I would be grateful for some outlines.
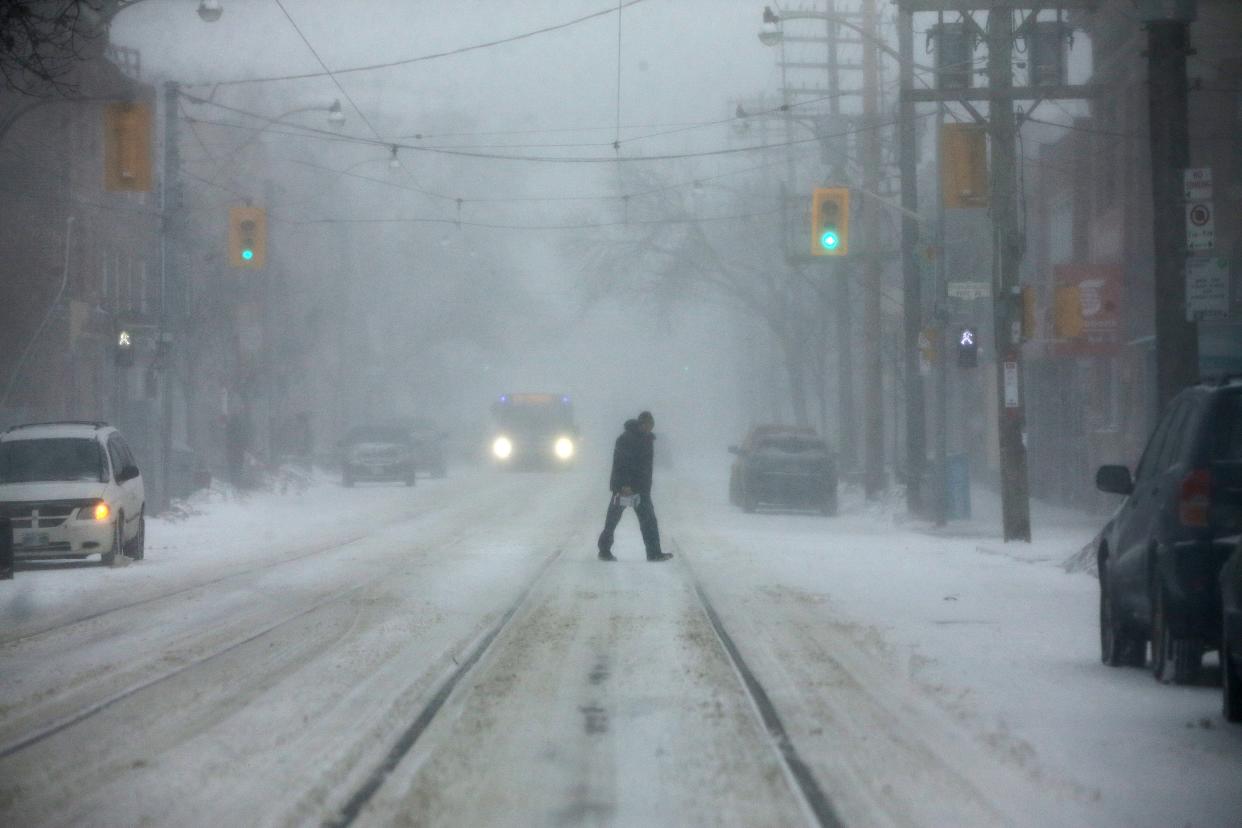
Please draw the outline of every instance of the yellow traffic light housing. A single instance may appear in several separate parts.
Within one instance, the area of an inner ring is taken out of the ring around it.
[[[813,190],[811,217],[811,255],[816,256],[845,256],[848,252],[850,190],[844,187],[828,187]]]
[[[131,191],[146,192],[152,189],[151,143],[152,139],[152,113],[150,105],[144,102],[113,102],[104,105],[104,184],[107,191]]]
[[[231,267],[247,269],[255,269],[264,267],[266,262],[266,250],[267,230],[265,209],[256,207],[239,206],[230,208],[229,219],[229,256]]]
[[[980,124],[966,123],[943,124],[940,136],[940,175],[942,202],[945,208],[968,208],[987,207],[989,203],[986,127]]]

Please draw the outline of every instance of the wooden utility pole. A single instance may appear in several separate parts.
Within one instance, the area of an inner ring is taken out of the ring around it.
[[[936,88],[914,89],[903,74],[902,102],[958,103],[977,121],[987,125],[991,141],[991,165],[989,191],[993,224],[993,301],[996,354],[998,421],[1003,533],[1005,540],[1031,540],[1027,461],[1024,434],[1025,387],[1023,383],[1020,328],[1021,313],[1018,274],[1023,247],[1016,200],[1018,163],[1016,148],[1017,127],[1013,102],[1089,98],[1098,93],[1096,87],[1067,84],[1062,77],[1036,86],[1016,87],[1013,82],[1013,53],[1015,40],[1033,29],[1041,10],[1057,12],[1059,21],[1065,9],[1094,9],[1097,0],[1053,0],[1043,4],[1034,0],[897,0],[900,16],[923,12],[956,14],[962,27],[973,37],[981,37],[988,45],[988,87],[980,89],[971,86],[947,88],[938,81]],[[987,12],[987,31],[981,29],[973,14]],[[985,119],[972,104],[977,101],[988,102],[988,114]],[[1021,14],[1022,24],[1015,30],[1014,14]]]
[[[901,250],[903,275],[903,343],[905,391],[906,447],[907,451],[906,474],[907,510],[916,515],[926,510],[922,488],[926,459],[925,398],[922,377],[920,373],[919,342],[922,326],[922,292],[921,275],[914,251],[919,240],[916,152],[915,104],[907,99],[900,102],[899,149],[899,165],[903,213]],[[913,88],[913,21],[911,12],[901,11],[897,21],[899,54],[901,59],[899,74],[902,88]]]
[[[990,102],[988,117],[991,141],[990,200],[993,222],[993,298],[998,404],[998,424],[1004,540],[1031,540],[1028,469],[1025,442],[1025,399],[1022,379],[1021,336],[1016,326],[1019,322],[1019,269],[1022,247],[1016,200],[1017,191],[1016,124],[1010,93],[1013,87],[1012,55],[1014,40],[1012,11],[1007,9],[989,14],[987,25],[989,90],[998,95]]]
[[[861,228],[864,241],[863,315],[864,333],[862,340],[864,348],[865,471],[864,486],[867,499],[875,498],[885,488],[884,453],[883,373],[881,341],[883,335],[881,307],[883,267],[881,259],[879,207],[873,199],[863,199]],[[862,144],[863,186],[865,192],[873,194],[879,192],[882,159],[879,137],[879,112],[878,57],[874,39],[878,37],[875,0],[862,0],[862,27],[866,34],[862,37],[863,91],[863,121],[866,131]]]
[[[1155,295],[1154,310],[1156,361],[1156,411],[1157,415],[1180,390],[1199,381],[1198,324],[1186,318],[1186,236],[1183,197],[1183,170],[1189,166],[1187,57],[1190,53],[1188,26],[1194,15],[1194,3],[1183,1],[1180,5],[1170,6],[1149,3],[1145,12],[1148,37],[1148,78],[1150,90],[1150,140],[1153,202],[1154,280]]]

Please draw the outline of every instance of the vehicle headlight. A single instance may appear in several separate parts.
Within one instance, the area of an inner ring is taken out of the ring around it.
[[[512,455],[513,445],[509,438],[502,436],[497,438],[492,445],[492,451],[495,457],[502,460],[507,459]]]
[[[572,440],[567,437],[561,437],[555,442],[554,449],[557,457],[563,460],[569,460],[574,454],[575,450],[575,446]]]
[[[95,502],[97,503],[82,507],[79,511],[77,516],[79,520],[91,520],[97,522],[107,522],[111,517],[112,512],[108,504],[104,501]]]

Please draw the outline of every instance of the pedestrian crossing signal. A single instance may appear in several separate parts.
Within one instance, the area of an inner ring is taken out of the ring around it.
[[[978,349],[977,332],[972,326],[964,326],[959,330],[957,347],[958,367],[971,368],[978,366]]]
[[[813,191],[811,218],[812,227],[811,254],[815,256],[845,256],[848,252],[849,212],[849,189],[841,187],[818,188]]]
[[[230,264],[236,268],[262,268],[266,262],[266,220],[264,208],[238,206],[230,209],[229,230]]]
[[[127,330],[120,330],[117,336],[115,351],[114,355],[115,363],[118,367],[125,368],[131,367],[134,363],[134,345],[133,336],[131,332]]]

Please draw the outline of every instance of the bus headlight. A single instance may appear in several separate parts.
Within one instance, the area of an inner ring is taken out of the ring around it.
[[[574,442],[569,437],[561,437],[555,442],[554,449],[557,457],[563,460],[568,460],[573,457],[575,450]]]
[[[502,436],[497,438],[492,445],[492,452],[497,459],[505,460],[511,456],[513,448],[512,442],[506,437]]]

